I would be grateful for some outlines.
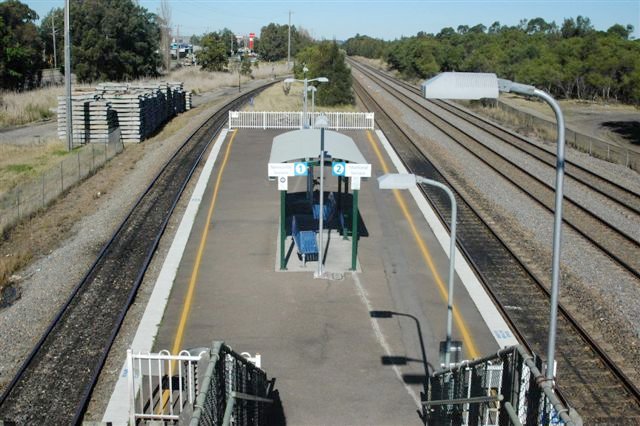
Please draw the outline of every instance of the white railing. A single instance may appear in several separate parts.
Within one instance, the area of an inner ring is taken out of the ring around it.
[[[258,129],[302,129],[305,121],[303,112],[238,111],[229,111],[229,129],[239,128]],[[374,113],[370,112],[315,112],[313,113],[307,113],[307,120],[309,127],[313,127],[317,118],[322,115],[326,116],[329,122],[328,129],[341,130],[374,130]]]
[[[198,363],[208,351],[204,350],[197,355],[193,355],[186,351],[182,351],[177,355],[172,355],[166,349],[158,353],[141,353],[135,354],[129,349],[127,354],[128,377],[130,397],[130,424],[135,425],[138,420],[145,421],[178,421],[184,410],[191,410],[198,391],[198,375],[197,371]]]

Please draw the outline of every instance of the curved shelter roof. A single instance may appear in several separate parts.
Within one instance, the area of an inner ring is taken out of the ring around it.
[[[282,163],[298,161],[303,161],[307,159],[319,157],[320,153],[321,129],[302,129],[284,133],[275,137],[273,140],[269,163]],[[352,138],[335,131],[325,130],[325,140],[324,138],[325,151],[333,158],[352,163],[368,163],[365,159],[357,147]]]

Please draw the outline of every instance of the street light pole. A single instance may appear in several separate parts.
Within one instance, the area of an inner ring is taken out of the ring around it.
[[[557,123],[557,142],[556,165],[555,196],[554,223],[552,252],[552,273],[550,311],[548,338],[547,358],[546,379],[554,380],[555,349],[557,329],[557,316],[559,292],[560,265],[562,230],[562,212],[563,188],[565,161],[565,126],[563,114],[559,105],[555,99],[547,93],[532,86],[516,83],[508,80],[498,79],[498,84],[501,91],[518,93],[527,96],[536,96],[548,103],[554,112]]]
[[[307,79],[306,76],[308,70],[305,66],[303,69],[304,75],[304,79],[302,80],[291,78],[286,78],[284,81],[285,84],[290,84],[296,81],[304,83],[303,94],[303,128],[308,128],[309,124],[307,118],[307,93],[309,88],[308,83],[316,81],[322,83],[328,83],[329,79],[325,77],[319,77],[311,79]]]
[[[320,144],[320,173],[319,180],[320,178],[319,199],[319,229],[318,233],[319,245],[318,264],[316,273],[313,278],[323,278],[324,276],[323,260],[324,250],[323,238],[324,228],[324,162],[325,158],[324,154],[325,152],[324,145],[325,129],[328,125],[328,119],[323,115],[316,120],[316,127],[320,128],[321,143]]]
[[[308,73],[308,68],[305,66],[303,69],[303,74],[304,78],[303,82],[304,84],[303,93],[304,91],[303,106],[303,127],[306,128],[308,127],[307,112],[307,95],[308,81],[306,75],[307,71]]]
[[[69,0],[65,0],[64,21],[64,55],[65,77],[66,112],[67,151],[73,150],[72,125],[72,116],[71,93],[71,51],[70,28],[70,19]]]
[[[428,99],[466,99],[497,98],[500,92],[512,92],[527,96],[534,96],[540,98],[549,104],[554,112],[557,123],[556,183],[552,254],[552,267],[550,313],[547,358],[546,379],[554,380],[555,349],[557,326],[557,315],[559,291],[562,219],[563,182],[565,163],[565,126],[563,114],[559,105],[555,99],[547,93],[532,86],[498,78],[494,73],[449,73],[440,74],[423,83],[423,96]]]
[[[457,217],[457,205],[454,194],[449,187],[437,181],[420,176],[411,174],[386,174],[378,178],[379,188],[384,189],[409,189],[415,187],[416,184],[424,184],[443,189],[450,199],[451,207],[450,243],[449,254],[448,298],[447,307],[446,341],[445,362],[445,366],[448,368],[450,364],[450,356],[452,336],[453,314],[453,298],[455,278],[456,227]]]
[[[312,94],[312,102],[311,113],[314,114],[315,112],[315,93],[317,90],[318,89],[314,86],[309,86],[308,89]]]

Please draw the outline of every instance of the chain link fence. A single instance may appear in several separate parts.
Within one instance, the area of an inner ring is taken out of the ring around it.
[[[520,346],[513,346],[502,350],[495,355],[470,362],[464,362],[453,367],[434,374],[429,380],[428,400],[423,403],[425,407],[424,417],[428,425],[494,425],[498,426],[515,425],[548,425],[552,424],[583,425],[580,416],[561,401],[555,392],[552,385],[540,372],[542,365],[540,360],[531,356]]]
[[[123,151],[124,147],[120,136],[120,132],[116,130],[106,143],[94,143],[88,144],[71,152],[57,165],[45,171],[35,178],[20,185],[5,193],[0,195],[0,234],[24,218],[45,207],[65,191],[94,172],[116,155]]]
[[[211,354],[211,358],[203,379],[201,388],[195,404],[190,426],[237,425],[258,425],[269,424],[269,408],[274,401],[270,398],[272,382],[268,381],[266,373],[243,356],[235,352],[228,346],[221,342],[215,342]]]

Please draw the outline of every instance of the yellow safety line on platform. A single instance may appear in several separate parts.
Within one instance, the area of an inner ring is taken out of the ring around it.
[[[225,154],[223,161],[218,172],[217,178],[203,231],[193,267],[186,296],[184,302],[179,324],[176,333],[171,353],[176,355],[181,349],[184,333],[190,312],[201,263],[208,236],[208,232],[213,214],[223,173],[225,169],[230,153],[233,142],[237,134],[237,129],[231,136]],[[159,410],[163,411],[169,397],[168,390],[164,389],[163,398]],[[175,372],[175,361],[172,361],[171,370]]]
[[[411,228],[412,233],[421,252],[425,262],[433,275],[438,287],[442,299],[446,302],[448,298],[448,292],[446,287],[436,268],[429,250],[423,240],[409,212],[409,210],[399,190],[393,190],[394,195],[397,202]],[[470,358],[477,358],[479,353],[465,322],[458,310],[454,306],[453,311],[454,321],[461,333],[464,345],[469,354]],[[367,137],[382,167],[384,173],[389,173],[389,169],[381,152],[370,131],[367,131]]]

